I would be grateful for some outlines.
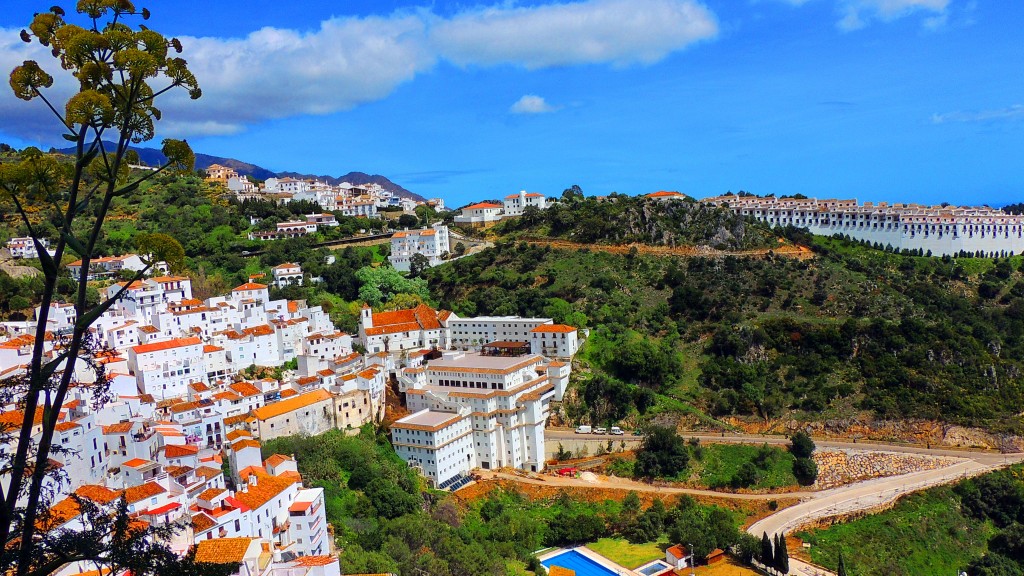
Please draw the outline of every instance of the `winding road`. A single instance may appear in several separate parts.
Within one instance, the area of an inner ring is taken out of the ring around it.
[[[878,508],[912,492],[982,474],[1012,464],[1024,461],[1024,453],[1005,454],[992,451],[925,447],[906,444],[825,440],[814,439],[819,448],[887,452],[955,458],[957,462],[941,468],[861,481],[837,488],[819,491],[805,491],[777,494],[737,494],[716,491],[659,486],[617,478],[597,483],[576,479],[547,477],[542,481],[513,476],[516,481],[632,490],[670,494],[678,493],[734,499],[753,500],[792,497],[801,500],[798,504],[783,509],[752,524],[746,531],[759,538],[762,534],[791,533],[802,527],[820,520]],[[561,446],[569,450],[602,445],[611,439],[616,446],[624,440],[628,446],[637,444],[641,437],[634,435],[577,435],[570,429],[548,429],[547,434],[547,451],[552,454]],[[733,434],[722,435],[692,434],[704,443],[789,444],[786,437]],[[801,576],[834,576],[829,571],[792,559],[790,574]]]

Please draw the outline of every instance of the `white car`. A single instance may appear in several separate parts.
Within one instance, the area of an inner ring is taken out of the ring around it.
[[[619,427],[617,426],[612,426],[610,430],[610,434],[615,435],[624,435],[624,431]]]
[[[593,430],[594,435],[595,434],[605,434],[607,433],[607,429],[603,427],[598,427]]]

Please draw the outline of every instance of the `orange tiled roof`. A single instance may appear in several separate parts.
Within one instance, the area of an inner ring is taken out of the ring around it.
[[[197,545],[195,561],[201,563],[227,564],[232,563],[241,563],[253,540],[252,538],[218,538],[199,541]]]
[[[217,526],[217,522],[204,513],[200,512],[192,516],[192,524],[194,532],[197,535],[207,531]]]
[[[338,561],[337,557],[329,556],[301,556],[293,560],[298,566],[309,567],[324,566],[332,564]]]
[[[286,389],[281,392],[281,398],[284,399],[293,397],[298,395],[298,392],[292,389]]]
[[[464,207],[463,210],[488,209],[496,209],[504,207],[498,204],[483,202]]]
[[[293,461],[293,459],[287,456],[279,454],[273,454],[265,460],[264,464],[272,467],[276,467],[280,465],[285,462]]]
[[[231,449],[236,452],[242,449],[247,448],[252,448],[261,449],[261,443],[251,438],[246,438],[248,439],[243,439],[236,442],[231,445]]]
[[[167,445],[164,447],[165,457],[170,458],[178,458],[198,455],[199,449],[197,446],[189,445]]]
[[[55,431],[62,432],[72,430],[72,429],[81,427],[81,425],[77,423],[73,422],[61,422],[55,425]]]
[[[148,464],[151,461],[139,458],[134,458],[127,461],[123,462],[123,466],[131,467],[133,468]]]
[[[232,442],[241,438],[246,437],[252,437],[251,433],[246,430],[238,429],[227,433],[225,437],[228,442]]]
[[[203,352],[206,353],[210,353],[222,351],[225,349],[223,348],[218,346],[212,345],[204,345]]]
[[[209,488],[198,495],[198,499],[209,501],[226,492],[226,489],[216,488]]]
[[[248,282],[237,287],[231,291],[241,291],[262,290],[267,288],[267,286],[262,284],[252,282]]]
[[[141,354],[158,351],[193,345],[201,344],[201,339],[197,337],[190,337],[186,338],[178,338],[167,341],[148,344],[138,345],[131,348],[137,354]]]
[[[21,427],[24,416],[24,410],[12,410],[7,412],[0,414],[0,429],[4,429],[11,426]],[[33,421],[33,425],[38,425],[42,423],[43,417],[43,411],[42,407],[37,407]]]
[[[246,492],[235,492],[235,498],[253,510],[256,510],[284,491],[289,487],[295,483],[295,479],[282,476],[276,477],[258,471],[255,473],[257,480],[257,484],[248,486]]]
[[[276,402],[260,408],[253,410],[255,417],[260,420],[266,420],[310,405],[318,402],[331,399],[331,395],[327,390],[319,389],[314,391]]]
[[[219,469],[206,466],[199,466],[195,471],[196,475],[202,477],[206,480],[217,477],[219,475],[223,474],[223,471]]]
[[[155,482],[148,482],[141,485],[129,487],[124,491],[125,501],[130,504],[142,501],[143,500],[167,492],[164,488]]]
[[[243,382],[237,382],[229,386],[229,388],[244,397],[252,396],[261,394],[261,391],[251,383],[242,381]]]
[[[531,332],[538,333],[567,333],[576,332],[577,328],[568,325],[554,324],[546,324],[535,327]]]

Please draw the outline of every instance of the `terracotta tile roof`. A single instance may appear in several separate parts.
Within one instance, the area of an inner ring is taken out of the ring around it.
[[[319,378],[312,376],[304,377],[295,380],[300,386],[304,386],[319,381]]]
[[[191,280],[187,277],[173,276],[163,276],[157,277],[151,279],[159,283],[167,283],[183,281],[187,281]]]
[[[201,382],[194,382],[188,386],[193,390],[199,392],[204,392],[210,390],[209,386]]]
[[[217,488],[209,488],[198,495],[198,499],[210,501],[218,496],[227,492],[225,489]]]
[[[178,338],[167,341],[148,344],[138,345],[130,349],[137,354],[141,354],[200,344],[202,343],[201,339],[197,337],[189,337],[187,338]]]
[[[201,563],[227,564],[232,563],[241,563],[253,540],[252,538],[218,538],[199,541],[197,545],[195,561]]]
[[[256,473],[257,484],[248,486],[246,492],[236,492],[234,497],[243,503],[251,509],[256,510],[284,491],[295,483],[295,479],[282,476],[273,476],[263,473]]]
[[[82,498],[87,498],[99,504],[106,504],[120,497],[120,493],[100,485],[94,485],[88,484],[82,486],[75,490],[75,493]]]
[[[167,466],[163,469],[168,475],[175,478],[187,475],[188,473],[193,471],[193,468],[188,466]]]
[[[273,328],[269,325],[261,325],[250,328],[246,328],[243,332],[250,335],[255,336],[267,336],[275,334]]]
[[[495,209],[504,207],[502,205],[498,204],[483,202],[484,203],[479,203],[468,206],[462,209],[464,210],[487,209]]]
[[[179,458],[184,457],[197,456],[199,450],[199,446],[187,445],[166,445],[164,448],[165,457],[170,458]]]
[[[12,410],[7,412],[0,414],[0,430],[8,428],[11,426],[19,427],[21,426],[25,415],[24,410]],[[42,423],[43,417],[43,411],[42,407],[37,407],[33,421],[33,425],[38,425]]]
[[[222,351],[225,349],[223,348],[218,346],[212,345],[204,345],[203,352],[206,353],[212,353]]]
[[[204,466],[199,466],[195,471],[196,475],[202,477],[206,480],[209,480],[223,474],[223,472],[221,469]]]
[[[261,449],[261,443],[253,439],[249,438],[250,439],[243,439],[236,442],[231,445],[231,449],[236,452],[242,449],[246,448],[250,448]]]
[[[251,417],[250,413],[243,414],[229,417],[224,419],[225,426],[231,426],[245,422]]]
[[[129,467],[134,468],[149,464],[151,463],[151,461],[143,459],[138,458],[134,458],[124,462],[122,465]]]
[[[178,414],[182,413],[199,408],[199,402],[181,402],[170,407],[170,411],[173,413]]]
[[[55,430],[59,432],[63,432],[71,430],[75,428],[79,428],[82,426],[75,422],[61,422],[55,425]]]
[[[204,513],[200,512],[192,515],[192,524],[195,536],[207,531],[217,526],[217,522]]]
[[[291,313],[298,313],[299,307],[298,308],[298,303],[294,301],[288,301],[287,308],[288,306],[288,312]]]
[[[239,429],[227,433],[225,437],[228,442],[232,442],[241,438],[246,437],[252,438],[250,431]]]
[[[688,552],[686,548],[680,544],[678,544],[668,548],[666,551],[671,554],[676,558],[680,559],[686,557]]]
[[[233,292],[237,291],[241,291],[262,290],[267,288],[267,286],[259,283],[248,282],[233,289]]]
[[[290,457],[279,454],[273,454],[265,460],[264,464],[272,467],[276,467],[286,462],[295,461]]]
[[[686,195],[673,191],[657,191],[657,192],[646,194],[647,197],[657,198],[666,197],[681,197]]]
[[[129,487],[124,491],[125,501],[130,504],[136,503],[146,499],[166,492],[165,488],[155,482],[148,482],[141,485]]]
[[[319,389],[308,393],[303,394],[290,398],[281,400],[272,404],[253,410],[254,416],[259,420],[266,420],[313,404],[322,401],[331,399],[331,395],[327,390]]]
[[[568,325],[554,324],[543,324],[530,331],[534,333],[567,333],[576,332],[577,328]]]
[[[247,397],[261,394],[260,389],[248,382],[237,382],[229,386],[229,388],[244,397]]]
[[[145,333],[149,334],[158,333],[159,331],[155,326],[151,325],[144,325],[139,328],[139,330]]]
[[[298,392],[292,389],[286,389],[281,392],[281,398],[284,399],[290,398],[298,395]]]
[[[326,566],[334,563],[338,561],[337,557],[329,556],[300,556],[294,560],[294,563],[300,566],[307,567]]]
[[[224,392],[220,392],[213,395],[213,398],[219,400],[235,401],[241,399],[241,396],[233,392],[226,391]]]

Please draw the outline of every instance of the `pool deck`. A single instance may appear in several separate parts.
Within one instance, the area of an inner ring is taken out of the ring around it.
[[[569,548],[557,548],[539,556],[538,559],[542,562],[566,552],[575,551],[606,568],[622,576],[643,576],[642,574],[624,567],[597,553],[584,546]]]

